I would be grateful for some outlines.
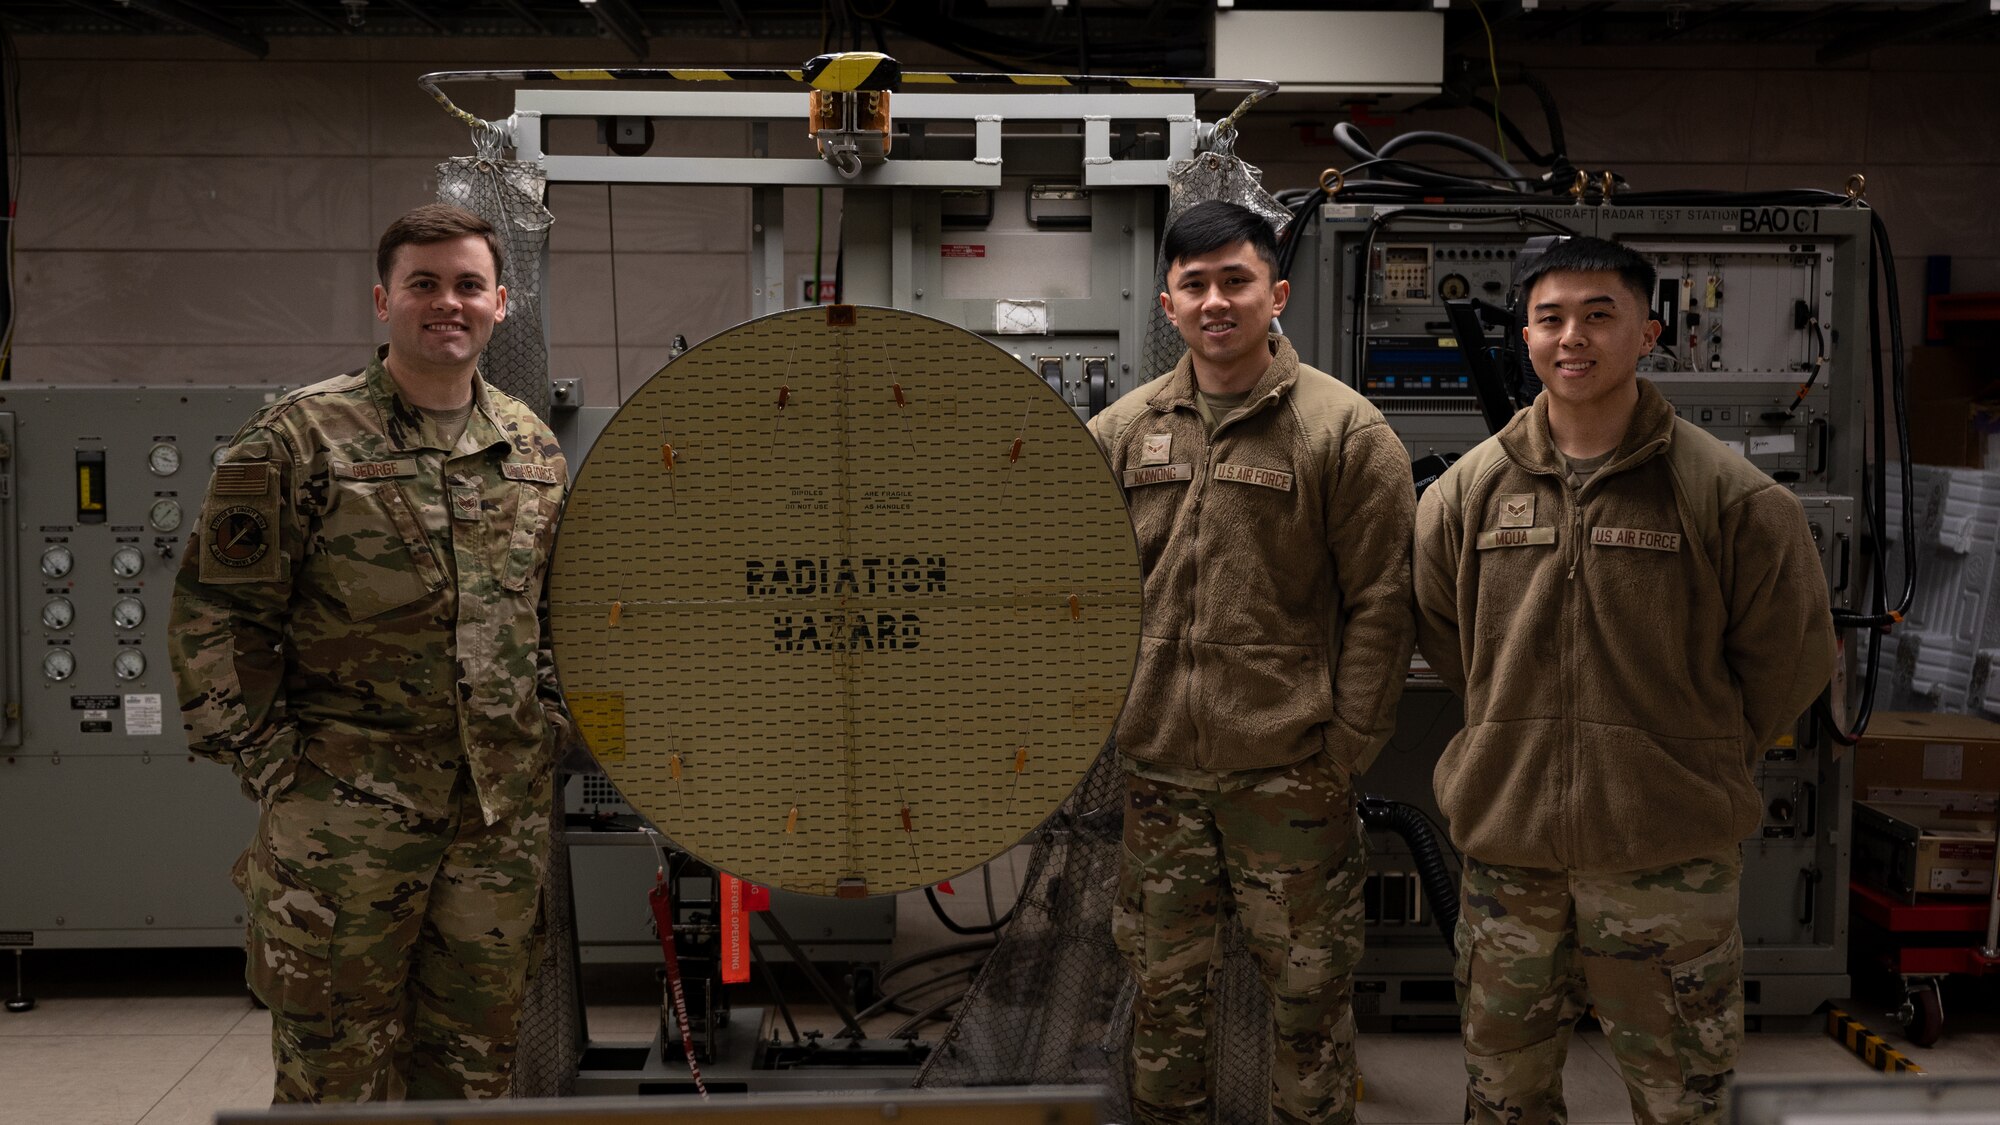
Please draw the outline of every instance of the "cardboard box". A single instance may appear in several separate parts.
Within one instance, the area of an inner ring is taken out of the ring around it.
[[[1985,454],[1995,425],[1994,400],[2000,396],[2000,377],[1989,360],[1969,349],[1939,346],[1914,348],[1907,372],[1907,397],[1910,459],[1912,463],[1972,468],[1995,467]]]
[[[1994,808],[1993,796],[2000,793],[2000,723],[1969,715],[1884,712],[1875,714],[1855,752],[1854,793],[1856,800],[1916,802],[1968,811]]]
[[[1913,903],[1919,895],[1987,895],[1993,887],[1996,824],[1992,815],[1955,814],[1928,804],[1859,802],[1855,803],[1853,877]]]

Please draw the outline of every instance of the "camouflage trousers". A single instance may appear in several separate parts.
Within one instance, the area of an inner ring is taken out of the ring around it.
[[[1561,1077],[1574,1024],[1592,1005],[1622,1074],[1636,1123],[1718,1122],[1743,1033],[1742,946],[1738,927],[1740,855],[1733,853],[1647,871],[1594,875],[1487,865],[1467,856],[1462,884],[1456,972],[1468,1077],[1467,1122],[1560,1123],[1566,1120]]]
[[[237,866],[249,916],[247,983],[272,1014],[276,1103],[499,1097],[508,1094],[517,1025],[549,843],[549,818],[545,812],[487,826],[466,773],[460,773],[453,816],[432,818],[344,785],[302,759],[296,779],[264,803],[256,839]]]
[[[1365,845],[1345,773],[1322,754],[1249,787],[1225,792],[1195,790],[1127,773],[1120,897],[1113,921],[1115,940],[1137,971],[1132,1086],[1134,1119],[1141,1122],[1206,1122],[1208,1115],[1208,997],[1223,897],[1231,897],[1270,997],[1273,1015],[1272,1118],[1279,1121],[1352,1121],[1356,1072],[1351,974],[1361,955],[1363,932],[1361,890],[1365,870]]]

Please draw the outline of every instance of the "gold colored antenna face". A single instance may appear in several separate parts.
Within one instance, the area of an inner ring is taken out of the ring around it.
[[[582,734],[622,796],[673,841],[709,864],[760,884],[819,895],[888,893],[936,884],[1005,852],[1054,812],[1108,738],[1129,684],[1140,631],[1140,572],[1120,489],[1074,411],[1016,359],[966,330],[916,314],[874,307],[822,306],[781,312],[731,328],[681,356],[634,393],[605,429],[575,479],[551,570],[550,612],[558,669]]]

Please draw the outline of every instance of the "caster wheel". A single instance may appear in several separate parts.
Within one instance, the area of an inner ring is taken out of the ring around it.
[[[1902,1013],[1904,1034],[1915,1046],[1932,1047],[1941,1038],[1944,1020],[1939,985],[1934,981],[1913,989],[1908,993]]]

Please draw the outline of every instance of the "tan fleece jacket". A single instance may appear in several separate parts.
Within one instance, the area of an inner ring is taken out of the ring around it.
[[[1409,540],[1415,505],[1407,451],[1373,405],[1330,376],[1302,364],[1288,340],[1274,338],[1272,362],[1243,405],[1207,433],[1199,410],[1190,360],[1126,395],[1089,425],[1124,486],[1144,570],[1144,622],[1137,668],[1116,733],[1121,753],[1157,765],[1231,773],[1293,764],[1323,750],[1351,774],[1366,769],[1387,739],[1406,674],[1414,629],[1409,600]]]
[[[1425,493],[1419,510],[1415,573],[1420,649],[1446,683],[1465,698],[1466,723],[1434,769],[1435,793],[1459,848],[1487,863],[1604,873],[1655,867],[1732,849],[1760,824],[1761,799],[1750,776],[1755,757],[1807,708],[1832,675],[1835,643],[1820,560],[1798,499],[1700,428],[1679,419],[1656,389],[1642,378],[1636,416],[1608,462],[1579,490],[1566,485],[1548,428],[1546,395],[1453,466]]]

